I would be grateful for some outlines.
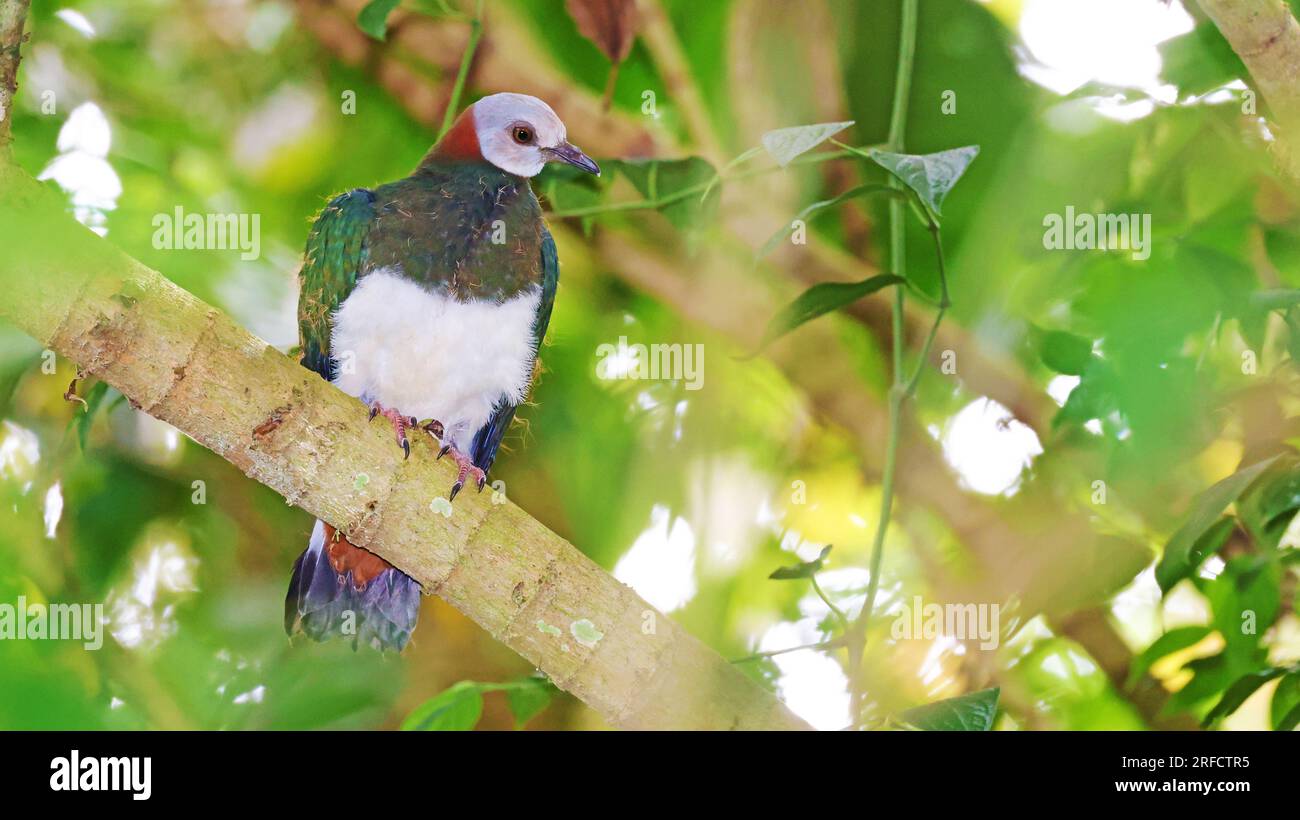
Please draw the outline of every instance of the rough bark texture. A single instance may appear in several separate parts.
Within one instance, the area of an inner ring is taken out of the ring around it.
[[[1278,158],[1294,180],[1300,181],[1300,27],[1284,0],[1200,0],[1200,6],[1211,18],[1246,66],[1269,107],[1275,123],[1280,127],[1282,140]]]
[[[417,445],[406,462],[381,425],[369,425],[365,408],[192,295],[122,253],[66,216],[59,202],[19,169],[0,163],[0,316],[121,391],[137,406],[181,430],[300,507],[345,532],[350,540],[377,552],[462,611],[616,726],[634,728],[750,729],[802,729],[808,727],[766,691],[512,503],[494,503],[492,494],[462,493],[448,516],[439,511],[453,477],[450,464],[434,461],[431,444]]]

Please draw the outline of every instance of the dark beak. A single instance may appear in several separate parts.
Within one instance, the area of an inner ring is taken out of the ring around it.
[[[579,149],[570,143],[566,142],[553,148],[542,148],[543,153],[551,160],[557,160],[577,167],[592,174],[599,176],[601,172],[599,166]]]

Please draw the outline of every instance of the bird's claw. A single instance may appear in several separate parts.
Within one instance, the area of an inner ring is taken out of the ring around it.
[[[410,453],[410,443],[406,435],[406,429],[418,427],[418,421],[414,417],[404,415],[392,408],[386,408],[378,402],[370,404],[369,413],[369,420],[373,421],[377,415],[383,415],[393,426],[397,443],[402,449],[404,453],[404,459],[409,459]]]
[[[464,486],[466,479],[472,477],[477,486],[479,492],[483,492],[486,482],[486,473],[472,462],[471,458],[461,452],[451,444],[444,444],[438,454],[438,460],[450,453],[458,466],[457,477],[450,491],[449,500],[453,501]]]

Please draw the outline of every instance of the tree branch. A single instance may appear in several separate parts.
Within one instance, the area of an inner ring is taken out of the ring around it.
[[[368,426],[366,408],[234,323],[231,319],[119,251],[68,217],[59,200],[15,166],[0,163],[0,285],[0,315],[93,375],[114,386],[144,411],[173,425],[299,507],[339,528],[350,540],[383,556],[545,672],[557,685],[585,701],[613,725],[627,728],[798,729],[808,728],[768,692],[656,610],[577,550],[511,503],[492,503],[492,495],[463,494],[446,517],[432,503],[452,482],[452,468],[424,447],[405,462],[378,426]]]
[[[1213,21],[1244,63],[1269,106],[1282,133],[1284,148],[1279,158],[1285,169],[1295,180],[1300,181],[1300,27],[1284,0],[1200,0],[1200,6]]]

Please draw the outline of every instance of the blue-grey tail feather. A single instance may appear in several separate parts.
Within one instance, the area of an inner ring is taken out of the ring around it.
[[[422,590],[416,581],[395,568],[385,569],[359,590],[353,582],[351,570],[341,574],[335,571],[326,552],[324,526],[317,521],[308,547],[295,562],[285,603],[285,630],[291,637],[298,628],[312,640],[321,641],[337,636],[352,640],[354,648],[362,643],[383,650],[402,651],[417,624]]]

